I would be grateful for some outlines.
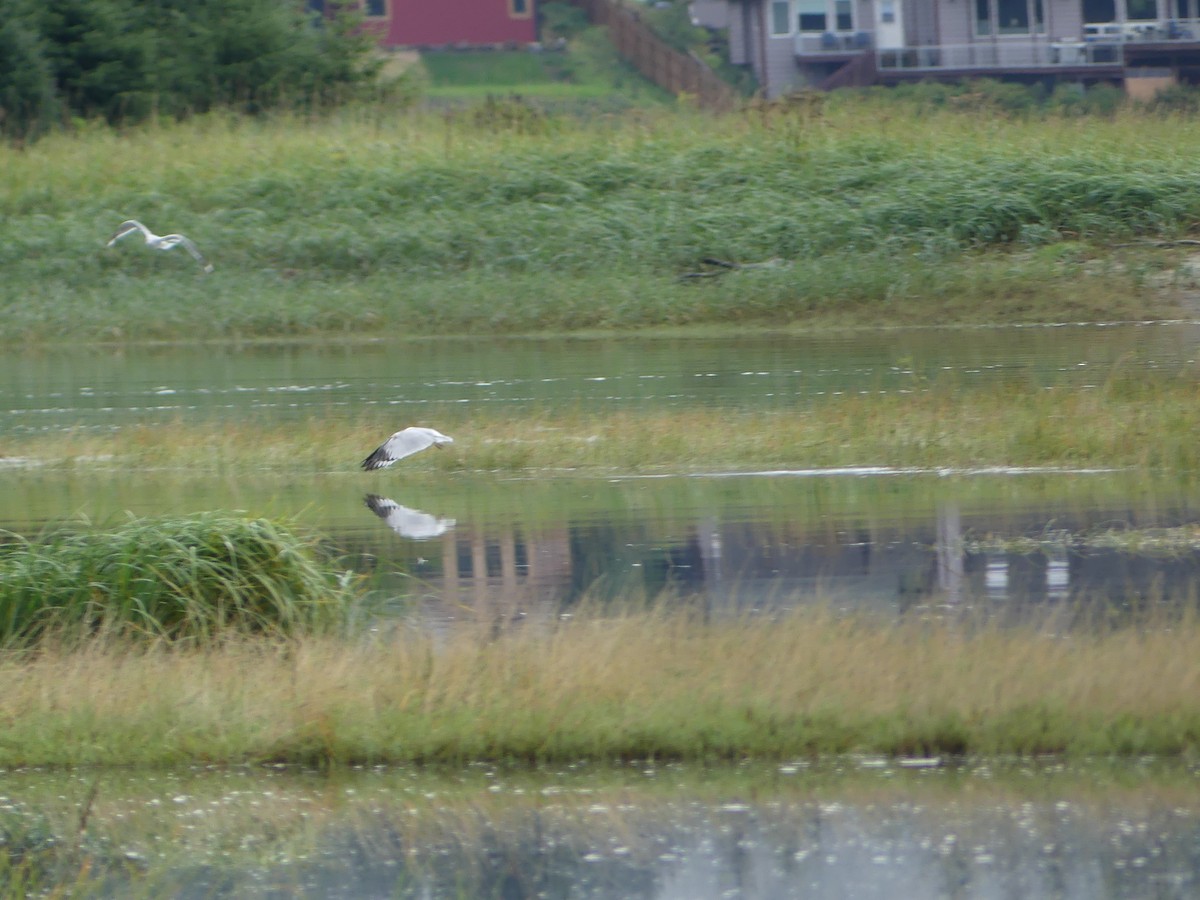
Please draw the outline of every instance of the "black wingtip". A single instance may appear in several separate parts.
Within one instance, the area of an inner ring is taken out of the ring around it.
[[[372,470],[384,467],[388,462],[382,448],[378,448],[370,455],[362,461],[361,466],[364,470]]]

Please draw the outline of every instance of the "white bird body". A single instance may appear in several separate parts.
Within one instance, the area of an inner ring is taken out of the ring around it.
[[[360,464],[363,469],[370,470],[389,467],[397,461],[432,446],[440,449],[443,445],[453,443],[453,439],[431,428],[419,427],[408,427],[393,434]]]
[[[139,232],[144,236],[146,244],[154,249],[169,250],[177,246],[183,246],[189,253],[202,267],[205,272],[213,272],[213,267],[202,255],[194,243],[184,235],[175,233],[161,236],[155,234],[137,220],[125,220],[105,246],[111,247],[118,241],[130,234]]]
[[[436,517],[421,511],[405,507],[388,498],[373,494],[368,494],[363,498],[366,506],[400,536],[415,540],[425,540],[441,536],[456,525],[456,519]]]

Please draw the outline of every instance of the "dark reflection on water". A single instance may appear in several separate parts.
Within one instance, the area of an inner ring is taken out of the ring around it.
[[[1050,625],[1122,623],[1137,613],[1194,606],[1200,588],[1200,487],[1185,479],[1160,479],[1135,473],[939,475],[857,475],[826,473],[637,479],[508,478],[490,474],[369,477],[358,473],[313,478],[196,476],[175,472],[0,472],[0,528],[31,537],[45,524],[70,519],[87,528],[122,521],[126,515],[188,514],[210,508],[293,519],[320,535],[330,556],[365,575],[378,600],[390,601],[397,616],[417,609],[430,623],[558,617],[588,603],[668,597],[718,616],[815,604],[890,615],[984,616],[1006,622],[1051,620]],[[1191,540],[1135,551],[1121,549],[1120,536],[1172,528]]]
[[[498,616],[557,615],[588,599],[675,593],[718,614],[817,602],[893,613],[988,608],[1014,617],[1079,599],[1116,613],[1160,602],[1179,604],[1196,596],[1197,554],[1188,547],[1155,556],[1046,540],[1032,554],[992,549],[980,539],[1179,526],[1200,522],[1200,488],[1183,478],[1148,484],[1116,474],[900,474],[868,469],[749,476],[646,479],[505,478],[502,473],[305,473],[269,477],[193,476],[186,472],[90,470],[47,472],[10,463],[0,469],[0,527],[28,536],[50,522],[225,509],[303,520],[370,578],[381,596],[418,603],[433,618],[446,620],[475,612]],[[1151,380],[1194,378],[1199,324],[1158,324],[707,338],[560,340],[440,340],[381,343],[33,350],[0,357],[0,415],[3,434],[176,421],[276,423],[293,419],[431,419],[447,409],[469,430],[471,410],[487,405],[607,412],[616,406],[646,409],[686,406],[800,410],[816,398],[859,392],[918,392],[937,381],[967,392],[1006,383],[1087,389],[1123,373]]]
[[[405,520],[417,523],[399,542],[355,529],[338,532],[335,539],[383,594],[419,600],[421,611],[433,621],[486,617],[559,617],[583,603],[668,596],[717,616],[820,604],[847,610],[949,616],[968,613],[1009,622],[1042,621],[1058,625],[1117,625],[1141,614],[1194,607],[1200,585],[1200,551],[1189,545],[1153,552],[1087,543],[1100,530],[1117,538],[1131,529],[1177,529],[1196,521],[1187,498],[1177,496],[1144,509],[1099,507],[1079,511],[1031,506],[1006,514],[992,509],[965,511],[953,500],[935,501],[932,507],[891,516],[867,508],[861,516],[834,511],[813,520],[790,520],[764,508],[719,511],[701,506],[690,519],[677,507],[666,521],[637,516],[575,517],[565,510],[562,518],[536,525],[468,523],[431,528],[450,521],[408,509]],[[909,479],[903,489],[923,497],[937,478]]]
[[[382,769],[324,777],[283,772],[223,771],[61,775],[14,773],[0,777],[6,833],[62,838],[61,858],[73,859],[75,843],[105,884],[88,895],[122,896],[133,887],[175,897],[441,897],[754,898],[827,897],[868,898],[1185,898],[1200,890],[1200,786],[1193,771],[1176,767],[1114,766],[951,765],[910,770],[901,762],[854,760],[816,766],[799,763],[726,769],[642,766],[621,770],[564,769],[514,772],[476,766],[451,774]],[[92,784],[97,786],[83,837],[68,833]]]

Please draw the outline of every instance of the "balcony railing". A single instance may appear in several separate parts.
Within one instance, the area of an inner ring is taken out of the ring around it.
[[[1123,63],[1123,42],[1043,41],[1039,42],[1007,42],[928,46],[891,50],[880,50],[877,55],[877,66],[880,71],[910,70],[1058,68],[1068,66],[1114,66]]]
[[[971,44],[926,46],[875,50],[875,32],[865,30],[796,34],[794,47],[797,57],[814,57],[876,51],[878,70],[1005,69],[1053,68],[1087,66],[1118,66],[1124,63],[1124,47],[1133,44],[1156,43],[1200,43],[1200,18],[1154,22],[1094,23],[1085,25],[1083,35],[1077,39],[1041,37],[1023,41],[1006,36],[998,40],[984,39]]]
[[[827,54],[841,54],[871,50],[874,46],[874,34],[868,30],[856,30],[818,33],[800,33],[795,35],[794,50],[797,56],[803,56]]]

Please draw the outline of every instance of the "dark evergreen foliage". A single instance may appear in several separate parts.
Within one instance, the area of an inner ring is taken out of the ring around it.
[[[66,117],[102,118],[113,124],[139,121],[156,114],[181,117],[223,105],[254,112],[282,105],[309,106],[343,98],[374,76],[368,61],[373,41],[360,27],[361,18],[351,3],[332,16],[317,17],[296,0],[10,0],[0,27],[0,132],[11,137],[32,137]]]

